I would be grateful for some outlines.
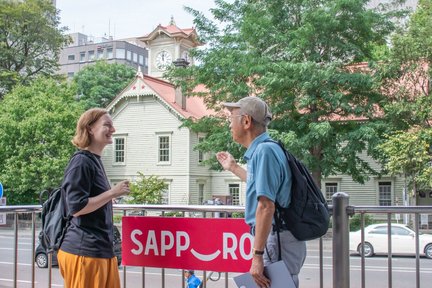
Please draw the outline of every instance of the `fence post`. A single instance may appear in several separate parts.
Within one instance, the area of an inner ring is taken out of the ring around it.
[[[332,196],[333,212],[332,222],[333,238],[333,288],[350,288],[349,246],[349,220],[347,210],[349,202],[349,198],[348,194],[341,192],[337,192]]]

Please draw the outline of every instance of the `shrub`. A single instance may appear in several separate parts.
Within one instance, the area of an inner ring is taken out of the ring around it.
[[[355,231],[360,230],[361,226],[361,214],[355,214],[350,220],[350,231]],[[374,224],[375,221],[374,221],[373,217],[367,214],[364,214],[364,217],[365,227],[369,225]]]
[[[178,211],[169,211],[171,212],[166,212],[164,213],[164,217],[184,217],[184,214],[182,212]]]
[[[234,212],[231,214],[231,218],[244,218],[245,214],[244,216],[244,212]]]

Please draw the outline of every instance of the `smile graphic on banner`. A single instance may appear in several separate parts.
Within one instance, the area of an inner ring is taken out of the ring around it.
[[[245,224],[244,219],[228,219],[214,218],[210,219],[200,218],[142,217],[125,216],[122,220],[122,264],[130,266],[161,267],[183,269],[210,270],[221,272],[244,272],[249,270],[252,257],[251,250],[253,239],[249,232],[249,226]]]

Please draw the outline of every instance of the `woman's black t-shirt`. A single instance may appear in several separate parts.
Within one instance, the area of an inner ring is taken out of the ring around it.
[[[113,224],[112,203],[111,201],[93,212],[83,215],[77,217],[73,217],[61,245],[61,250],[76,255],[100,258],[110,258],[114,257],[113,244]],[[90,197],[96,196],[110,189],[109,183],[104,171],[103,165],[99,156],[88,151],[84,150],[75,153],[65,171],[65,175],[62,185],[68,215],[72,215],[84,208],[87,204]]]

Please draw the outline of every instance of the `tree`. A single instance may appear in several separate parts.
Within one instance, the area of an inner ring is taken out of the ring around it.
[[[82,106],[75,100],[76,90],[74,86],[67,83],[41,77],[32,82],[30,86],[17,85],[13,91],[5,96],[0,107],[0,160],[0,174],[1,180],[5,187],[5,194],[8,198],[8,204],[34,204],[40,191],[60,186],[64,171],[70,157],[75,149],[70,142],[74,134],[76,123],[79,116],[83,111]]]
[[[162,204],[162,192],[167,189],[167,185],[164,181],[153,175],[149,176],[145,176],[142,172],[138,172],[138,179],[130,184],[130,193],[128,194],[128,198],[127,203],[138,204]]]
[[[106,107],[115,97],[120,92],[131,82],[136,72],[134,69],[127,65],[115,63],[110,64],[105,61],[98,61],[97,63],[85,67],[75,75],[74,80],[77,84],[80,101],[83,101],[86,109],[97,107]]]
[[[384,107],[388,121],[398,131],[389,135],[385,143],[379,146],[385,168],[393,174],[402,174],[407,177],[409,188],[416,194],[419,189],[432,187],[432,152],[431,147],[432,137],[432,112],[430,108],[432,103],[430,80],[432,76],[432,0],[419,0],[417,10],[411,15],[406,27],[393,36],[389,59],[381,72],[386,79],[384,87],[390,100]]]
[[[15,85],[19,83],[23,84],[27,83],[38,75],[52,75],[58,68],[58,58],[61,48],[69,42],[69,37],[62,34],[66,28],[59,28],[59,18],[58,13],[50,0],[27,0],[23,1],[0,1],[0,100]]]
[[[417,9],[411,16],[405,27],[393,35],[389,58],[382,67],[380,72],[384,80],[383,88],[389,100],[384,106],[384,110],[389,124],[393,125],[397,130],[407,130],[415,125],[426,128],[431,127],[432,112],[430,108],[432,103],[430,80],[432,76],[432,0],[420,0]]]
[[[408,180],[409,188],[412,189],[414,196],[420,190],[424,188],[428,188],[432,187],[432,133],[432,129],[422,129],[418,127],[414,127],[408,131],[400,131],[389,136],[387,141],[380,145],[379,147],[385,157],[385,167],[392,175],[403,174]]]
[[[339,173],[350,174],[355,181],[363,182],[369,173],[377,173],[359,155],[363,150],[372,155],[382,132],[387,127],[376,118],[378,108],[385,99],[379,89],[381,80],[366,63],[356,65],[360,61],[369,61],[371,66],[374,62],[375,48],[386,43],[387,36],[395,29],[395,22],[390,21],[397,13],[366,8],[367,0],[332,0],[304,1],[292,0],[244,1],[238,0],[231,3],[216,1],[217,7],[211,11],[219,25],[203,16],[199,11],[187,8],[195,17],[194,21],[202,42],[206,43],[205,48],[193,50],[191,54],[201,65],[169,71],[168,77],[188,95],[197,95],[203,97],[210,108],[220,110],[220,102],[235,101],[247,95],[259,95],[270,104],[274,117],[271,127],[276,138],[282,139],[290,150],[305,161],[311,169],[318,184],[323,176]],[[201,121],[213,121],[219,124],[204,128],[210,135],[205,141],[214,142],[207,145],[211,151],[228,150],[232,147],[232,142],[227,140],[226,135],[218,133],[225,124],[215,116]],[[195,94],[190,91],[198,84],[205,84],[209,92]],[[190,121],[184,124],[193,127],[203,127],[198,123]],[[239,160],[241,154],[234,154]],[[201,143],[201,149],[207,144]],[[215,136],[213,126],[217,131]]]

